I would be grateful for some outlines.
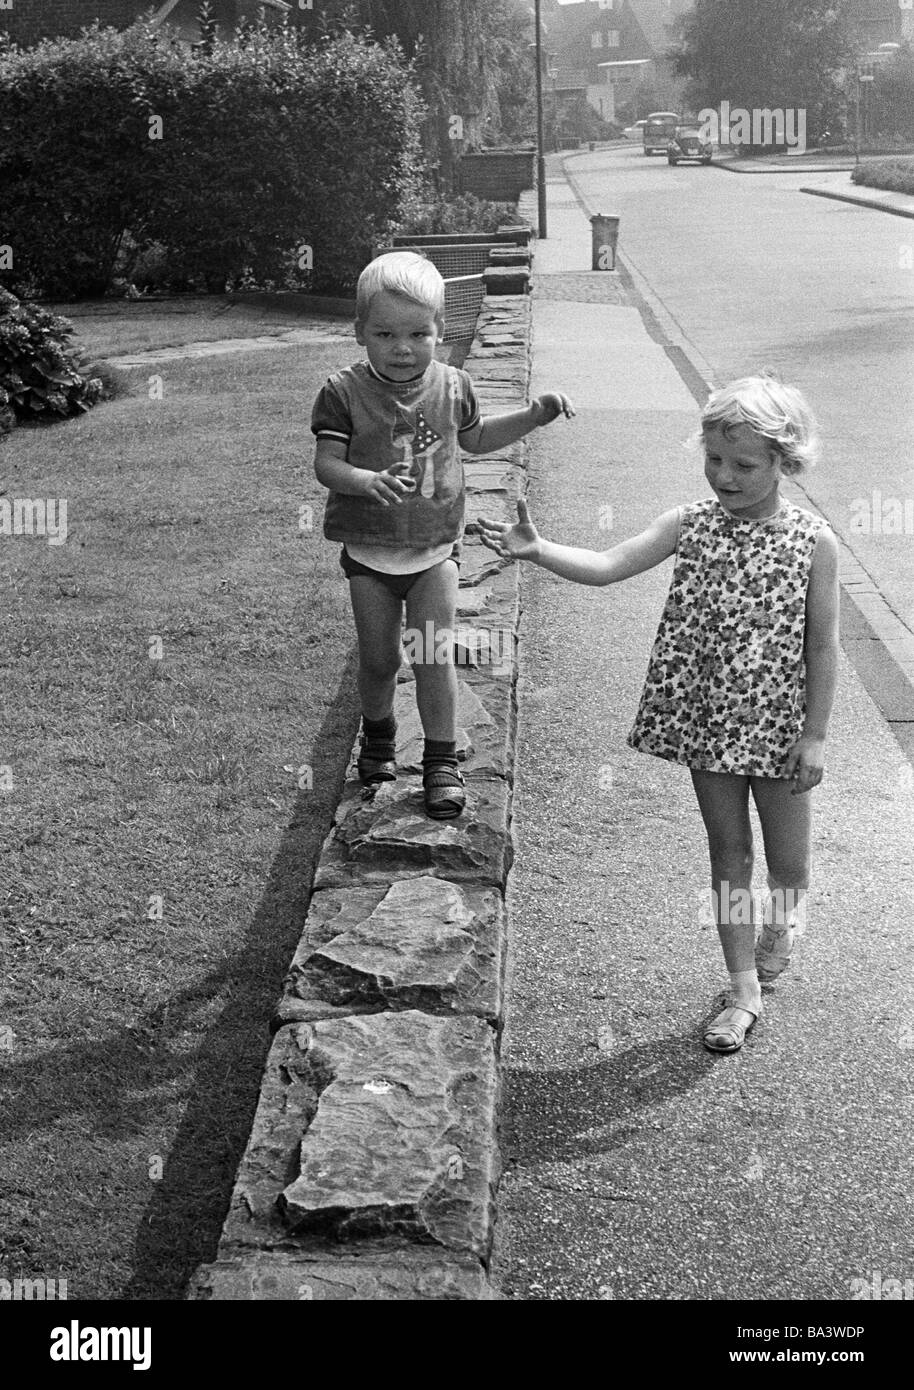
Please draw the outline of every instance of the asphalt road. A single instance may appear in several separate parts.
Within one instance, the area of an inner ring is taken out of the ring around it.
[[[503,1162],[493,1275],[505,1300],[849,1300],[856,1280],[914,1278],[910,1193],[914,1188],[914,940],[911,935],[914,798],[911,771],[881,716],[843,656],[825,784],[817,790],[809,926],[791,971],[766,998],[766,1013],[736,1057],[714,1058],[701,1047],[700,1032],[727,980],[715,931],[706,927],[707,847],[686,770],[633,752],[625,746],[670,574],[670,562],[625,584],[599,590],[570,584],[530,565],[523,569],[514,863],[508,893],[512,937],[504,1059]],[[681,449],[698,411],[661,347],[650,340],[634,309],[580,301],[585,286],[563,303],[552,296],[534,299],[534,392],[559,387],[574,396],[579,415],[535,434],[531,455],[530,512],[545,536],[602,549],[671,505],[706,494],[699,461]],[[737,176],[657,166],[615,187],[629,249],[638,256],[638,228],[652,222],[647,210],[633,211],[637,190],[669,176],[685,185],[684,204],[696,216],[699,179],[709,200],[728,191],[748,219]],[[649,1359],[653,1338],[663,1345],[663,1320],[608,1323],[614,1343]],[[559,275],[565,263],[561,237],[574,220],[566,189],[552,187],[557,209],[545,264]],[[671,208],[655,196],[656,237],[674,243]],[[704,294],[729,304],[733,286],[717,287],[708,273]]]
[[[914,223],[874,210],[801,194],[810,172],[744,175],[696,165],[668,166],[665,159],[645,156],[637,147],[618,147],[571,160],[568,166],[593,209],[621,215],[620,246],[627,262],[641,272],[687,339],[710,365],[717,383],[769,366],[804,389],[820,417],[826,442],[822,463],[803,486],[874,579],[891,606],[914,632],[914,257]],[[902,534],[887,531],[900,517]],[[868,519],[870,534],[854,528]]]

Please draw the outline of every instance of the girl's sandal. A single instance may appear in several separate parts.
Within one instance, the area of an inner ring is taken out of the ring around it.
[[[703,1039],[704,1046],[712,1052],[728,1054],[738,1051],[742,1046],[747,1034],[755,1024],[762,1011],[761,1003],[757,1012],[745,1005],[731,1003],[713,1021],[704,1032]],[[735,1020],[731,1015],[737,1010],[751,1015],[751,1021],[746,1025]]]
[[[756,948],[755,955],[756,969],[760,983],[773,983],[790,965],[791,952],[793,948],[793,935],[790,927],[772,930],[766,925],[763,930]],[[790,932],[790,938],[785,940]]]
[[[458,770],[449,764],[432,763],[425,768],[423,774],[423,785],[426,813],[433,819],[447,819],[459,816],[465,807],[466,799],[464,778]]]

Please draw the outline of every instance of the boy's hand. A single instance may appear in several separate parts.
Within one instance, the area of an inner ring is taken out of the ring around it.
[[[417,484],[415,478],[400,476],[400,469],[409,468],[409,464],[397,464],[386,470],[375,473],[366,471],[366,480],[363,495],[373,500],[382,506],[388,507],[392,504],[401,505],[405,497],[414,492]]]
[[[785,766],[785,774],[793,781],[792,795],[796,795],[806,793],[821,782],[823,778],[825,741],[821,738],[803,734],[790,751]]]
[[[572,403],[564,394],[556,392],[549,392],[535,399],[534,403],[537,407],[538,414],[537,425],[543,426],[555,420],[560,414],[564,414],[566,418],[571,418],[575,413]]]
[[[480,538],[485,545],[504,558],[515,560],[529,558],[536,554],[540,539],[535,527],[530,519],[526,502],[520,499],[517,503],[518,522],[512,525],[481,517],[477,518]]]

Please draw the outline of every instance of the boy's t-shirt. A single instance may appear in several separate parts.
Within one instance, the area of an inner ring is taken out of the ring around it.
[[[358,545],[427,549],[457,539],[462,532],[464,513],[464,480],[458,435],[479,423],[480,413],[470,376],[459,369],[433,359],[423,376],[413,381],[393,382],[379,375],[367,361],[333,374],[319,393],[312,412],[311,430],[316,436],[340,440],[348,445],[348,460],[353,466],[378,472],[399,465],[398,475],[415,479],[416,489],[398,506],[383,507],[371,499],[330,492],[324,522],[325,537]]]

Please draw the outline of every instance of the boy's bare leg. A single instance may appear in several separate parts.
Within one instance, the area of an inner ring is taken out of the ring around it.
[[[426,739],[451,742],[456,739],[457,677],[453,662],[453,635],[458,587],[458,568],[452,560],[445,560],[422,574],[411,588],[406,599],[407,628],[422,635],[418,649],[423,659],[414,663],[417,705]],[[434,635],[431,643],[426,642],[427,632],[447,635],[445,641]],[[436,662],[435,657],[446,647],[446,660]]]
[[[381,720],[392,714],[397,674],[401,661],[401,638],[402,604],[383,584],[369,576],[356,574],[350,577],[350,594],[359,642],[359,663],[358,686],[363,716],[370,720]]]

